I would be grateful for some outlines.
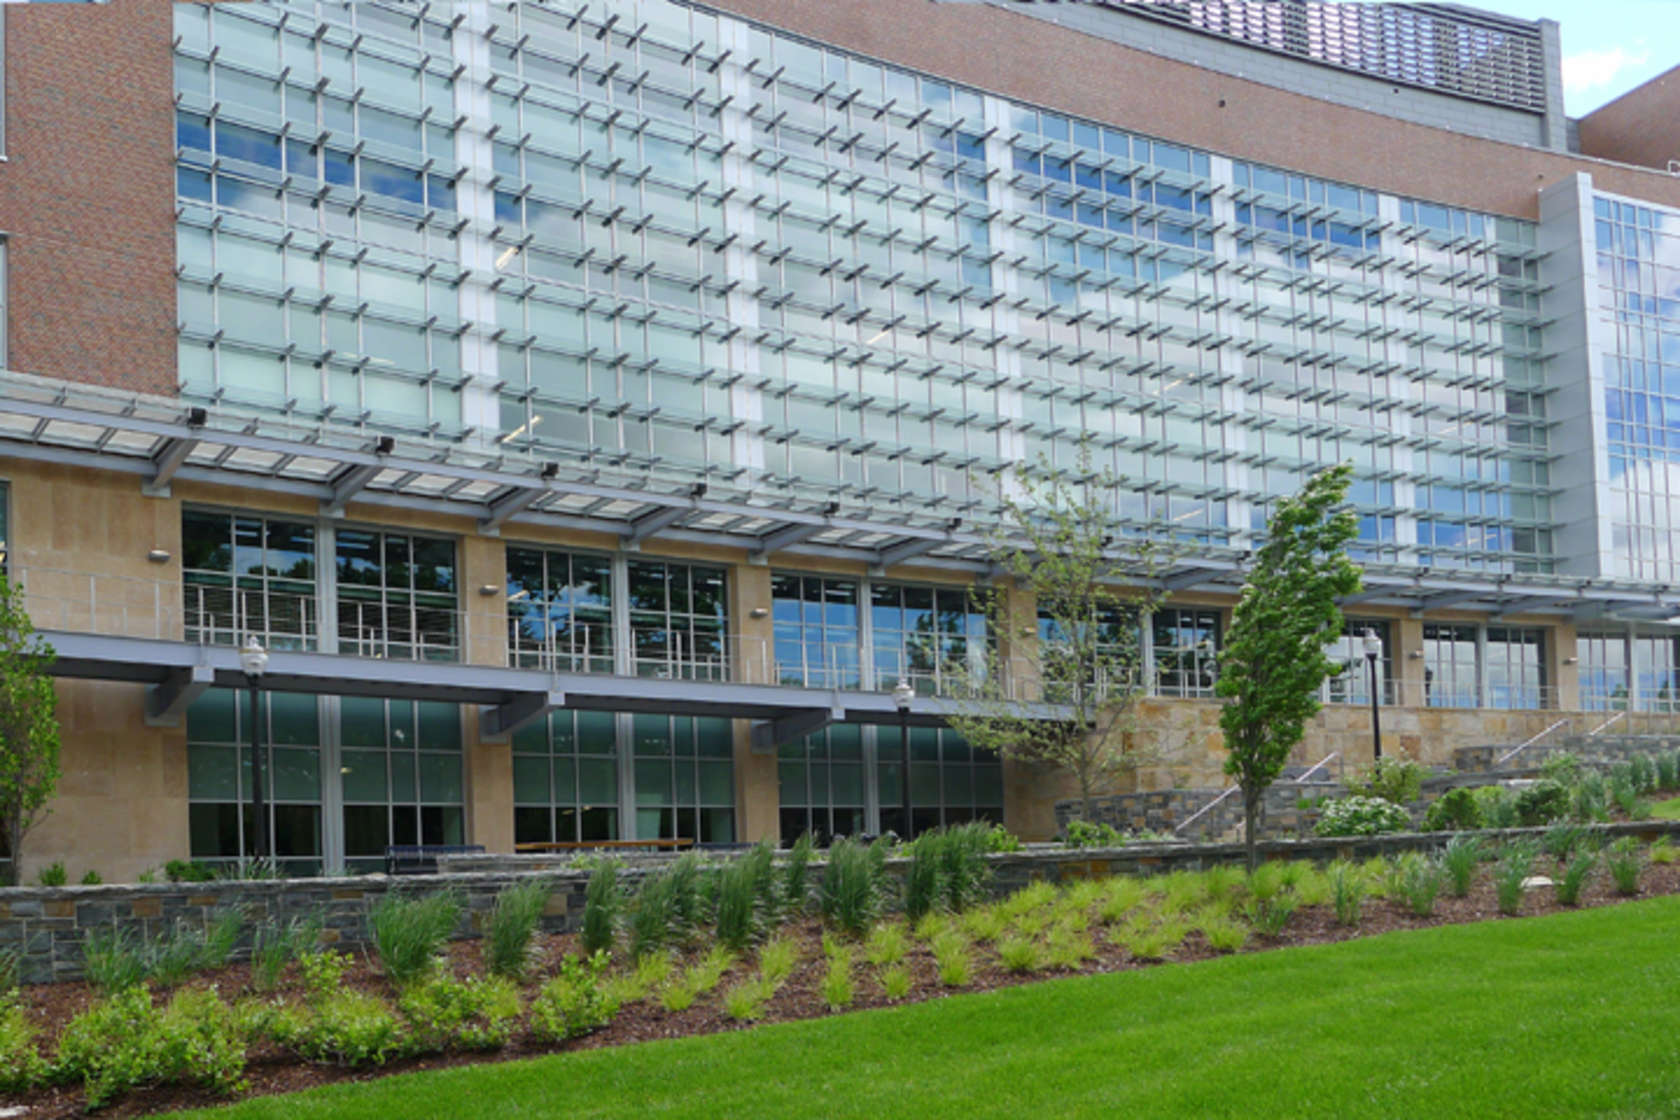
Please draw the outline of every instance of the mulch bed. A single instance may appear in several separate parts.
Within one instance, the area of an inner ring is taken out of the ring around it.
[[[717,989],[700,997],[684,1012],[667,1012],[655,997],[623,1008],[609,1026],[585,1038],[555,1046],[520,1033],[501,1052],[444,1054],[393,1061],[377,1068],[357,1070],[304,1062],[270,1043],[254,1047],[249,1056],[247,1096],[287,1093],[329,1083],[370,1080],[404,1072],[519,1059],[550,1053],[744,1029],[753,1026],[725,1015],[720,992],[756,970],[756,959],[748,954],[733,966]],[[1190,934],[1168,964],[1140,961],[1115,944],[1095,921],[1090,928],[1097,955],[1080,969],[1021,975],[1004,970],[988,947],[976,949],[972,984],[958,990],[942,986],[928,946],[913,939],[905,963],[913,980],[910,993],[904,1000],[887,1000],[871,967],[858,954],[855,965],[856,999],[848,1010],[878,1008],[1012,986],[1055,977],[1117,972],[1216,957],[1198,931]],[[1299,908],[1278,938],[1252,935],[1242,952],[1335,942],[1393,931],[1506,918],[1498,911],[1489,864],[1483,864],[1467,898],[1441,894],[1432,917],[1418,918],[1399,900],[1366,898],[1359,928],[1339,926],[1329,905]],[[782,930],[801,944],[800,964],[765,1007],[760,1023],[818,1018],[829,1014],[820,993],[823,965],[820,924],[808,918]],[[26,986],[22,998],[48,1052],[62,1027],[96,1000],[97,994],[84,982]],[[221,1103],[226,1099],[194,1088],[167,1086],[131,1093],[101,1111],[101,1116],[126,1117]],[[27,1120],[83,1115],[84,1101],[79,1086],[40,1090],[2,1104],[25,1106]],[[248,991],[249,966],[237,964],[192,978],[186,986],[214,986],[231,998]],[[1680,865],[1647,865],[1641,879],[1641,898],[1680,893]],[[575,934],[543,937],[534,977],[547,978],[565,954],[579,952]],[[387,997],[391,990],[375,966],[360,956],[344,985]],[[1631,901],[1615,893],[1608,876],[1599,872],[1582,893],[1583,908]],[[461,977],[480,972],[477,942],[455,942],[449,948],[450,967]],[[1521,917],[1561,912],[1551,887],[1528,891]],[[302,987],[291,973],[276,994],[301,1001]],[[1544,855],[1536,862],[1535,873],[1555,876],[1558,869]],[[540,978],[525,985],[526,1001],[540,989]],[[699,954],[691,952],[679,964],[691,963]]]

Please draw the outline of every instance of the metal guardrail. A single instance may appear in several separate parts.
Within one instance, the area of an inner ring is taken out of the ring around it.
[[[1564,718],[1553,722],[1540,732],[1498,757],[1495,761],[1496,766],[1503,765],[1522,751],[1535,744],[1560,727],[1572,725],[1572,720]]]

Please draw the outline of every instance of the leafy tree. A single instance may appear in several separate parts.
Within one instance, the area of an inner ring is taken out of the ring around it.
[[[1244,588],[1221,652],[1217,694],[1229,701],[1220,716],[1228,756],[1224,767],[1243,791],[1247,859],[1251,871],[1257,864],[1257,826],[1265,790],[1279,776],[1293,747],[1301,740],[1306,721],[1318,713],[1321,684],[1343,668],[1325,654],[1328,644],[1341,635],[1344,621],[1336,600],[1359,589],[1362,571],[1346,554],[1346,546],[1357,534],[1357,516],[1344,505],[1352,474],[1351,464],[1342,464],[1314,474],[1299,493],[1278,503]]]
[[[1156,551],[1146,542],[1128,541],[1125,551],[1115,548],[1125,534],[1111,503],[1118,484],[1110,472],[1093,472],[1088,449],[1081,447],[1077,481],[1042,465],[1018,497],[1005,496],[991,554],[995,566],[1022,593],[1014,598],[997,586],[976,590],[994,639],[978,659],[984,669],[968,674],[962,697],[945,715],[946,721],[974,747],[995,751],[1005,757],[1063,770],[1077,782],[1085,819],[1093,819],[1093,799],[1119,777],[1160,759],[1162,751],[1139,743],[1135,728],[1136,700],[1147,691],[1138,623],[1162,598],[1154,586]],[[1067,719],[1036,719],[1019,704],[1024,699],[1065,706]],[[1020,609],[1029,601],[1037,610]]]
[[[56,655],[51,646],[37,636],[25,609],[23,592],[0,575],[0,831],[12,859],[0,872],[6,885],[17,883],[24,838],[45,816],[60,775],[60,746],[55,691],[49,671]]]

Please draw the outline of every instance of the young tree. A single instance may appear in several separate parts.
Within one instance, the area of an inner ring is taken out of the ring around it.
[[[60,746],[55,691],[49,670],[56,655],[51,646],[37,636],[25,609],[22,591],[0,576],[0,834],[7,846],[11,861],[0,870],[5,884],[14,885],[18,880],[24,838],[45,816],[60,775]]]
[[[1342,464],[1316,473],[1298,494],[1279,502],[1269,522],[1265,542],[1246,581],[1221,652],[1216,694],[1229,700],[1220,715],[1228,757],[1224,767],[1243,791],[1248,866],[1252,872],[1257,862],[1257,826],[1264,792],[1281,772],[1291,750],[1302,738],[1305,722],[1318,712],[1321,684],[1343,668],[1326,655],[1326,646],[1342,633],[1343,619],[1336,599],[1359,590],[1362,570],[1347,556],[1346,546],[1357,534],[1357,517],[1344,503],[1352,475],[1351,464]]]
[[[974,747],[1066,771],[1078,785],[1084,818],[1092,818],[1094,797],[1124,774],[1160,759],[1160,749],[1141,746],[1135,733],[1136,701],[1146,690],[1139,626],[1162,596],[1154,587],[1155,552],[1147,542],[1127,541],[1111,503],[1118,481],[1108,472],[1092,472],[1088,450],[1081,448],[1079,482],[1042,468],[1018,498],[1005,496],[991,556],[1002,577],[1012,581],[1022,594],[1018,600],[996,586],[979,590],[992,637],[977,673],[972,657],[960,699],[945,714],[948,723]],[[1037,719],[1019,705],[1026,699],[1065,707],[1067,719]],[[1017,605],[1028,598],[1037,606],[1023,617]]]

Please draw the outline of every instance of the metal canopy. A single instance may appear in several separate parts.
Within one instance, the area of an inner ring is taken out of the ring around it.
[[[142,490],[155,494],[174,479],[312,497],[332,513],[352,499],[365,506],[456,514],[490,533],[511,522],[606,533],[633,547],[648,539],[729,547],[761,560],[776,552],[865,562],[878,570],[909,560],[975,577],[993,569],[991,537],[930,510],[849,506],[844,517],[833,499],[804,501],[747,489],[738,472],[711,472],[703,485],[692,470],[626,467],[615,484],[609,471],[583,457],[564,463],[512,456],[498,444],[371,434],[355,424],[302,423],[284,416],[264,416],[188,404],[176,399],[0,372],[0,455],[133,474]],[[1420,612],[1452,604],[1471,611],[1545,614],[1582,620],[1616,615],[1657,620],[1680,616],[1680,594],[1667,587],[1618,580],[1534,575],[1492,576],[1375,564],[1366,566],[1365,589],[1343,603],[1384,602]],[[1166,576],[1171,588],[1240,583],[1246,564],[1241,550],[1215,547]]]
[[[432,661],[401,661],[312,652],[271,650],[261,688],[270,691],[476,704],[482,707],[481,731],[490,738],[502,737],[553,708],[743,719],[767,722],[792,736],[798,720],[820,711],[825,718],[811,730],[832,722],[896,724],[901,718],[890,692],[850,692],[768,685],[530,670]],[[184,709],[191,689],[247,687],[236,647],[44,630],[39,633],[56,649],[54,676],[147,684],[155,689],[148,710]],[[941,726],[950,702],[921,696],[913,702],[907,721],[916,726]],[[1069,719],[1066,707],[1048,704],[1023,704],[1020,710],[1030,718]]]

